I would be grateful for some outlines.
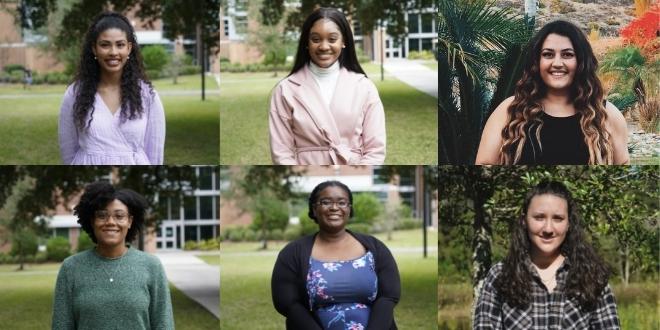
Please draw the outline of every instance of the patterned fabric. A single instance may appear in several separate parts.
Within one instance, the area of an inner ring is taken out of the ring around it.
[[[339,330],[362,330],[367,328],[372,303],[376,299],[378,286],[374,260],[372,253],[368,252],[359,258],[353,260],[332,262],[320,261],[310,257],[310,266],[307,278],[307,289],[310,299],[309,303],[316,316],[321,323],[324,329]]]
[[[473,323],[473,329],[530,329],[534,330],[559,329],[620,329],[615,300],[609,285],[605,287],[595,310],[589,312],[581,311],[576,301],[566,298],[564,292],[570,264],[567,258],[557,271],[557,285],[551,294],[548,291],[530,260],[528,267],[532,272],[534,280],[531,287],[532,295],[532,303],[524,309],[516,308],[503,301],[494,286],[494,281],[501,272],[503,264],[499,263],[491,268],[484,283],[475,311]]]

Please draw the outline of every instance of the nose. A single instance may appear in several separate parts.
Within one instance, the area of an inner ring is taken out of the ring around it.
[[[554,67],[563,67],[564,65],[563,60],[562,62],[561,56],[556,56],[553,58],[552,65]]]
[[[553,224],[551,220],[546,220],[542,228],[542,234],[546,235],[547,234],[551,235],[554,233],[554,229]]]
[[[323,43],[322,41],[319,47],[319,49],[323,50],[327,50],[331,47],[329,47],[329,43],[327,41],[323,41]]]

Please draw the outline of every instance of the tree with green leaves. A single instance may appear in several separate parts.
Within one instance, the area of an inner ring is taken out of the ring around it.
[[[515,13],[509,8],[502,9],[495,7],[495,0],[440,0],[438,29],[439,37],[439,140],[440,162],[454,164],[473,164],[475,159],[481,132],[487,118],[502,101],[512,94],[516,83],[522,73],[524,47],[531,37],[534,20]]]

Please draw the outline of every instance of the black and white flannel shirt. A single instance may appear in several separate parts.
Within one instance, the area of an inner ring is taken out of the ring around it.
[[[498,293],[494,285],[495,280],[502,270],[503,265],[501,262],[491,267],[483,286],[475,310],[473,321],[473,329],[522,329],[529,330],[564,329],[620,329],[615,300],[609,284],[604,289],[594,311],[587,312],[581,311],[576,301],[567,297],[564,291],[570,266],[567,258],[557,271],[557,285],[550,294],[529,259],[528,266],[533,275],[531,302],[525,309],[510,306]]]

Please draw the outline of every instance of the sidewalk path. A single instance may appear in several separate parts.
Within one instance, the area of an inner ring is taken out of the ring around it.
[[[438,72],[427,67],[414,60],[400,59],[387,59],[384,64],[384,69],[393,75],[398,79],[411,86],[423,92],[436,98],[438,98]]]
[[[195,256],[202,253],[198,252],[171,251],[173,252],[159,252],[155,254],[161,261],[165,269],[169,281],[186,295],[200,304],[219,319],[220,287],[220,273],[219,266],[210,265]]]

